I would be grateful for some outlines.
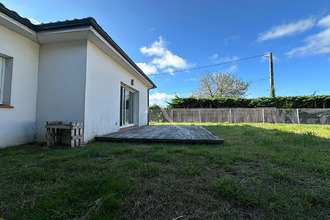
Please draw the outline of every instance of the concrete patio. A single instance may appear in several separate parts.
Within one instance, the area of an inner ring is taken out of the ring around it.
[[[149,142],[172,143],[192,143],[215,144],[223,144],[224,140],[212,134],[211,132],[200,126],[187,126],[165,125],[147,125],[149,126],[144,126],[121,131],[97,137],[96,138],[97,141],[108,141],[131,142]]]

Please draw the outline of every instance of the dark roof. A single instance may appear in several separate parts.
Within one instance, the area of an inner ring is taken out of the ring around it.
[[[151,80],[132,60],[115,42],[102,28],[96,21],[93,17],[89,17],[81,19],[77,19],[64,21],[60,21],[51,23],[40,24],[36,25],[32,23],[29,19],[21,17],[17,12],[10,10],[0,3],[0,11],[18,22],[37,32],[42,31],[46,31],[62,29],[76,28],[77,27],[92,26],[101,36],[123,56],[139,73],[153,85],[153,88],[156,88],[156,86]]]

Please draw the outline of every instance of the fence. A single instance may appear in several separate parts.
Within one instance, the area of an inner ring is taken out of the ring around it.
[[[313,124],[330,124],[330,108],[314,109],[288,109],[266,108],[220,108],[198,109],[185,109],[179,108],[181,109],[155,110],[149,110],[149,122],[205,122],[222,123],[226,122],[233,123],[280,123]]]

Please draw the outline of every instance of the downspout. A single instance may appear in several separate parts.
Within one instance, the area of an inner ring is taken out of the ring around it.
[[[149,90],[150,90],[148,87],[147,100],[147,125],[149,125]]]

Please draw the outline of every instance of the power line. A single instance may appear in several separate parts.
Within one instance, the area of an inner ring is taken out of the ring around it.
[[[180,92],[180,88],[183,88],[181,87],[179,88],[171,90],[173,89],[168,90],[172,92],[170,93],[192,93],[196,91],[192,91],[195,89],[190,90],[183,90],[183,91],[181,90]],[[269,80],[269,78],[261,78],[263,79],[258,79],[250,82],[256,82]],[[226,89],[229,90],[235,90],[233,89]],[[269,89],[268,89],[264,91],[269,91]],[[165,88],[167,87],[163,87],[161,88]],[[169,88],[168,86],[167,88]],[[198,88],[194,88],[196,89]],[[176,90],[178,91],[175,91]]]
[[[260,78],[248,79],[248,81],[252,83],[262,81],[269,80],[269,77],[265,77],[267,78]],[[188,83],[184,83],[184,86],[180,86],[180,88],[184,88],[196,86],[194,84],[186,85]],[[165,89],[172,88],[176,88],[179,86],[167,86],[163,87],[164,86],[160,87],[162,89],[167,88]],[[197,83],[198,85],[198,82]]]
[[[235,60],[224,62],[216,64],[203,66],[192,68],[191,68],[180,70],[169,72],[165,72],[157,74],[151,74],[147,76],[154,76],[170,74],[181,72],[183,72],[193,70],[201,69],[211,67],[223,65],[237,62],[251,59],[264,56],[268,54],[261,54],[263,55],[259,55],[248,57]]]
[[[250,80],[250,82],[255,82],[260,81],[269,80],[269,77],[265,77],[267,78],[262,78],[258,79]]]

